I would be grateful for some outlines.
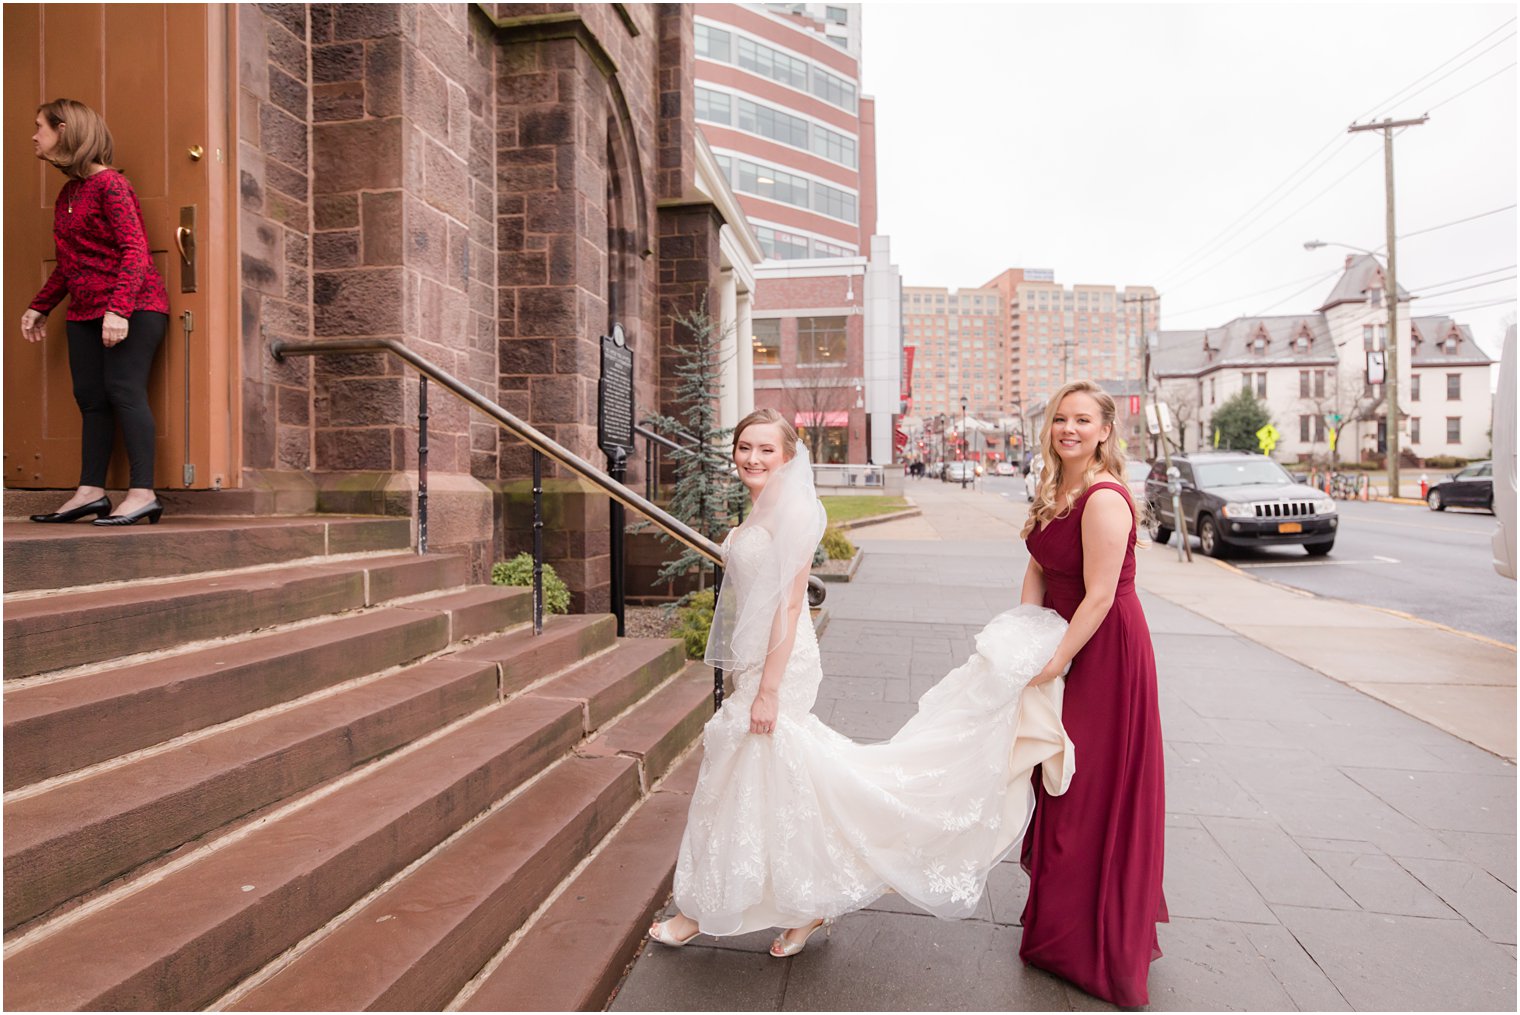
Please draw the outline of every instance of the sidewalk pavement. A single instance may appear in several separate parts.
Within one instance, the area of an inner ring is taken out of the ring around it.
[[[1503,648],[1392,614],[1300,595],[1203,560],[1179,565],[1171,547],[1141,549],[1138,580],[1157,651],[1167,769],[1167,896],[1173,920],[1159,929],[1164,956],[1151,967],[1151,1008],[1186,1010],[1514,1010],[1516,997],[1516,767],[1470,741],[1514,745],[1514,655]],[[926,916],[891,896],[838,922],[830,941],[816,936],[802,955],[782,961],[768,957],[769,932],[728,939],[701,938],[683,950],[646,945],[610,1007],[617,1010],[1100,1010],[1109,1006],[1016,959],[1026,878],[1015,862],[996,870],[975,919],[951,923]],[[917,697],[970,652],[972,636],[992,615],[1014,604],[1028,555],[1016,537],[1025,506],[987,492],[922,483],[908,489],[923,515],[851,533],[867,554],[852,584],[830,586],[818,715],[859,740],[886,739],[912,714]]]

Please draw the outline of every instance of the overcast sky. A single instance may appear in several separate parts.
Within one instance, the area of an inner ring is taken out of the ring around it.
[[[880,231],[889,236],[906,285],[978,286],[1008,267],[1052,268],[1059,283],[1152,284],[1162,292],[1162,328],[1202,328],[1248,314],[1313,312],[1330,290],[1346,250],[1333,247],[1307,253],[1302,243],[1315,238],[1382,251],[1386,232],[1381,133],[1347,134],[1351,122],[1430,115],[1429,123],[1405,130],[1395,141],[1398,234],[1405,235],[1507,207],[1475,221],[1409,236],[1398,244],[1398,282],[1419,296],[1421,312],[1452,311],[1492,354],[1516,313],[1516,45],[1515,4],[941,4],[870,2],[863,9],[863,91],[877,98]]]

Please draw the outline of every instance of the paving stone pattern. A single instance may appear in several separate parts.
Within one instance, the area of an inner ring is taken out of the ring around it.
[[[1158,655],[1167,769],[1166,891],[1173,921],[1159,930],[1164,956],[1151,967],[1151,1008],[1162,1010],[1514,1010],[1516,998],[1515,766],[1154,595],[1142,594]],[[1028,881],[1014,862],[996,870],[975,918],[959,922],[937,921],[892,896],[840,921],[827,941],[819,934],[799,957],[779,961],[766,955],[770,932],[726,939],[701,938],[682,950],[647,945],[611,1005],[616,1010],[1092,1010],[1110,1006],[1017,959],[1020,914]],[[969,653],[972,635],[994,614],[1014,604],[1027,557],[1010,524],[976,525],[974,492],[915,492],[926,519],[897,539],[858,534],[867,552],[855,582],[830,588],[831,622],[821,642],[825,675],[815,712],[857,740],[885,740],[908,719],[920,694]]]

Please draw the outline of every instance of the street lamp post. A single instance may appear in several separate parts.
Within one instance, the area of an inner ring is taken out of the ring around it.
[[[962,471],[962,488],[966,488],[969,469],[969,435],[966,424],[968,403],[968,399],[963,395],[961,399],[962,416],[961,439],[961,458],[964,463]]]

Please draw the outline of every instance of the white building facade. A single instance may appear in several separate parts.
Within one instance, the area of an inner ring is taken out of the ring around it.
[[[1272,456],[1284,462],[1380,461],[1386,453],[1387,385],[1368,383],[1369,352],[1386,359],[1387,319],[1383,265],[1372,255],[1353,255],[1327,300],[1313,313],[1236,319],[1213,329],[1159,332],[1151,363],[1151,384],[1179,422],[1179,439],[1187,450],[1212,446],[1212,416],[1226,400],[1245,387],[1265,403],[1280,436]],[[1404,462],[1446,457],[1474,459],[1489,455],[1492,413],[1491,360],[1474,342],[1469,328],[1445,316],[1418,316],[1401,288],[1396,321],[1399,422]]]

